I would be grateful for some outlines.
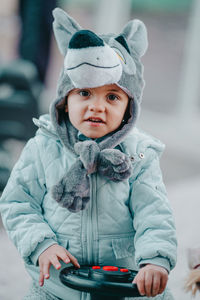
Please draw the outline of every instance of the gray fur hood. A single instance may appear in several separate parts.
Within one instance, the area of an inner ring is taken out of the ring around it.
[[[97,172],[100,175],[105,177],[109,180],[116,182],[125,180],[131,176],[132,172],[132,165],[130,157],[115,147],[123,142],[127,135],[132,131],[140,112],[140,105],[144,86],[143,73],[143,67],[141,61],[141,57],[145,52],[147,48],[147,34],[145,25],[140,20],[133,20],[126,24],[119,35],[112,34],[99,36],[89,30],[83,30],[77,22],[61,9],[58,8],[53,11],[54,19],[53,27],[58,46],[64,58],[64,63],[58,83],[56,100],[52,104],[50,108],[51,123],[63,146],[73,153],[77,156],[77,160],[71,168],[65,175],[52,189],[52,196],[58,203],[72,212],[77,212],[86,208],[90,198],[90,175]],[[99,141],[88,139],[80,142],[78,138],[78,131],[70,122],[68,115],[62,107],[69,92],[75,88],[92,88],[108,84],[116,84],[128,94],[129,98],[129,109],[128,116],[125,121],[118,130],[110,133]]]

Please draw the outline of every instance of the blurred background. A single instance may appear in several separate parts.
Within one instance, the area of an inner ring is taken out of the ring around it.
[[[31,119],[48,112],[49,105],[55,97],[57,80],[63,61],[52,34],[52,21],[51,10],[57,6],[63,8],[85,28],[101,33],[114,32],[119,33],[126,22],[133,18],[141,19],[146,25],[148,30],[149,48],[143,59],[146,85],[143,98],[142,111],[138,126],[163,141],[167,146],[161,160],[161,165],[171,204],[174,211],[179,246],[177,267],[172,271],[169,284],[177,300],[188,300],[192,297],[183,290],[184,280],[188,273],[187,260],[187,248],[200,244],[200,239],[196,233],[200,223],[198,212],[200,205],[200,93],[199,85],[200,79],[200,0],[147,0],[84,0],[41,1],[37,0],[1,0],[0,13],[0,144],[0,190],[3,190],[11,170],[28,138],[34,135],[36,129],[33,125]],[[24,269],[22,261],[13,245],[8,239],[0,222],[0,300],[21,300],[26,291],[30,280]]]

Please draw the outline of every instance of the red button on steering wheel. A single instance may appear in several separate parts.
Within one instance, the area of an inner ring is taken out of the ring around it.
[[[121,268],[120,271],[125,273],[128,272],[129,272],[129,270],[125,268]]]
[[[101,267],[99,266],[92,266],[92,270],[93,268],[94,270],[97,269],[101,269]]]
[[[103,269],[105,271],[118,271],[118,267],[112,266],[104,266]]]

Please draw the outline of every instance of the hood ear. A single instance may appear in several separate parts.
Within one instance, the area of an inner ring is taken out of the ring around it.
[[[64,11],[63,10],[59,8],[55,8],[53,11],[54,20],[53,24],[53,28],[58,47],[62,55],[65,56],[65,55],[67,51],[69,42],[73,34],[78,31],[82,29],[80,25],[71,17]]]
[[[148,46],[147,31],[145,26],[143,22],[139,20],[135,19],[137,20],[133,20],[127,23],[123,29],[121,34],[125,37],[132,49],[136,51],[140,57],[144,55],[146,51]]]

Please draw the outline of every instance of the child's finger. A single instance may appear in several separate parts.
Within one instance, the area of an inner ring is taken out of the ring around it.
[[[76,258],[70,253],[66,250],[67,251],[67,255],[69,258],[71,262],[75,267],[80,268],[80,266]]]
[[[49,260],[48,262],[44,263],[42,267],[42,271],[43,273],[44,279],[49,279],[50,275],[49,274],[50,264]]]
[[[152,296],[154,297],[158,294],[160,293],[161,287],[161,280],[159,275],[158,274],[154,274],[153,278],[152,287]]]
[[[50,260],[52,265],[53,265],[56,270],[57,268],[57,270],[61,268],[61,265],[57,256],[55,255],[53,256],[52,256]]]
[[[43,286],[44,282],[44,276],[42,271],[40,271],[39,281],[39,285],[42,286]]]
[[[135,284],[137,284],[138,292],[139,290],[140,295],[143,295],[141,296],[145,295],[145,291],[144,278],[142,275],[141,277],[139,273],[135,278],[133,282]]]
[[[152,290],[153,280],[153,276],[151,272],[145,272],[144,284],[145,288],[145,294],[147,297],[151,297],[152,295]]]
[[[167,280],[165,278],[161,278],[160,285],[159,294],[162,294],[163,293],[165,289],[167,284]]]
[[[64,261],[66,264],[70,263],[70,259],[67,253],[66,254],[66,249],[65,251],[61,251],[63,252],[59,254],[59,258],[63,260],[61,261]]]

